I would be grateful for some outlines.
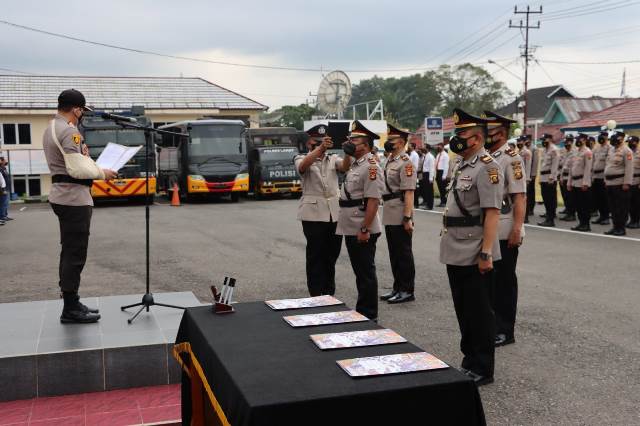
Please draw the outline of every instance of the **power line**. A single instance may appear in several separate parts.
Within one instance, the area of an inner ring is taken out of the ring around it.
[[[6,68],[0,68],[1,71],[11,72],[13,73],[29,75],[34,75],[33,73],[29,73],[29,72],[22,71]]]
[[[614,65],[625,64],[640,63],[640,59],[629,60],[623,61],[611,61],[589,62],[573,62],[567,61],[553,60],[539,59],[540,62],[547,63],[563,64],[574,65]]]
[[[570,19],[578,17],[600,13],[607,12],[640,4],[639,2],[626,3],[629,1],[627,0],[621,4],[615,7],[607,6],[596,9],[586,10],[581,13],[570,14],[566,14],[553,17],[549,19],[545,19],[544,22],[551,22],[559,20]]]

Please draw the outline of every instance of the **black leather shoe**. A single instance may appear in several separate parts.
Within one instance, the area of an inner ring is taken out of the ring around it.
[[[415,300],[415,297],[413,293],[404,292],[400,292],[393,297],[386,301],[390,304],[396,304],[409,302]]]
[[[99,313],[99,309],[95,308],[91,308],[87,306],[80,302],[79,303],[84,313],[85,312],[94,314],[98,314]]]
[[[590,232],[591,230],[590,226],[587,224],[581,224],[577,226],[571,228],[571,230],[575,231],[584,232]]]
[[[622,236],[626,235],[626,231],[623,229],[614,229],[613,233],[610,235],[618,236]]]
[[[479,387],[480,386],[486,385],[494,382],[494,378],[493,377],[483,376],[469,370],[466,370],[465,374],[469,377],[473,379],[474,383]]]
[[[506,334],[496,334],[495,341],[495,346],[497,347],[504,346],[506,345],[515,343],[515,340],[513,336],[508,337]]]
[[[538,222],[538,225],[544,227],[555,227],[555,224],[553,220],[546,220],[543,222]]]
[[[77,310],[63,309],[60,319],[61,323],[95,323],[102,317],[98,314],[92,313],[81,310]]]
[[[576,216],[574,215],[566,215],[562,217],[558,220],[565,221],[574,221],[576,220]]]
[[[626,228],[631,229],[636,229],[640,228],[640,222],[629,222],[626,226]]]
[[[379,299],[382,301],[386,301],[396,296],[399,293],[396,291],[391,291],[391,292],[381,295]]]
[[[603,225],[608,225],[610,224],[610,220],[607,218],[608,219],[603,219],[598,222],[598,224]]]

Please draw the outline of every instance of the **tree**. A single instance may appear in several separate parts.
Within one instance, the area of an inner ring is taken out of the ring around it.
[[[282,116],[280,120],[283,127],[294,127],[299,130],[303,130],[303,125],[305,120],[310,120],[314,114],[317,114],[317,110],[313,107],[306,104],[301,104],[297,106],[284,106],[280,109]]]

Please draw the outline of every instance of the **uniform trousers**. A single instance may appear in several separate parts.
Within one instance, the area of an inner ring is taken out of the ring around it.
[[[494,261],[495,274],[494,301],[493,306],[496,319],[496,334],[504,334],[509,338],[513,337],[516,318],[518,293],[518,283],[516,271],[519,248],[515,247],[512,248],[508,247],[508,240],[500,240],[501,260]]]
[[[630,191],[625,191],[622,189],[622,185],[614,185],[606,187],[608,199],[608,203],[611,213],[614,229],[621,230],[625,230],[627,218],[629,213],[630,195]]]
[[[546,212],[546,219],[551,220],[556,217],[557,201],[557,195],[556,182],[551,183],[545,182],[540,183],[541,188],[541,192]]]
[[[594,203],[596,208],[599,213],[599,219],[609,219],[609,211],[608,204],[607,193],[605,185],[605,180],[602,178],[593,179],[592,186],[592,192]]]
[[[640,220],[640,186],[636,184],[630,189],[631,193],[630,207],[629,214],[631,223],[638,223]]]
[[[563,179],[560,183],[560,188],[565,208],[566,214],[569,215],[575,215],[576,211],[573,198],[573,193],[567,189],[567,181]]]
[[[426,205],[427,209],[433,209],[434,199],[434,195],[433,182],[430,181],[430,172],[423,173],[423,178],[421,182],[423,200]]]
[[[531,181],[527,182],[526,192],[527,216],[534,214],[534,210],[536,201],[535,186],[535,176],[532,176]]]
[[[306,250],[306,263],[307,285],[310,296],[331,295],[335,295],[335,265],[340,253],[342,244],[342,236],[335,233],[338,222],[328,222],[302,221],[303,232],[307,241]]]
[[[63,293],[77,293],[80,285],[81,274],[86,262],[92,212],[92,206],[68,206],[51,203],[52,208],[59,220],[61,239],[61,249],[59,267],[59,285]]]
[[[461,266],[447,265],[447,271],[455,310],[461,333],[460,348],[463,354],[462,367],[475,373],[487,377],[493,377],[494,371],[495,337],[496,331],[495,315],[492,307],[494,279],[494,270],[481,275],[477,265]]]
[[[415,283],[415,269],[414,258],[412,250],[412,235],[406,232],[403,225],[386,225],[385,230],[392,272],[394,279],[393,288],[394,292],[401,292],[414,293]]]
[[[592,194],[590,186],[586,191],[582,191],[582,187],[578,186],[572,188],[572,198],[575,203],[575,207],[580,225],[589,225],[590,223],[592,207]]]
[[[445,177],[443,173],[444,171],[442,170],[437,170],[436,173],[436,181],[439,191],[440,196],[441,204],[446,205],[447,199],[447,195],[446,186],[447,186],[446,179],[446,175]]]
[[[378,283],[375,262],[376,244],[380,233],[375,234],[370,234],[370,238],[368,242],[364,243],[359,243],[356,236],[345,236],[345,241],[349,256],[352,268],[356,277],[356,283],[358,294],[356,306],[356,311],[370,319],[377,319],[378,315]]]

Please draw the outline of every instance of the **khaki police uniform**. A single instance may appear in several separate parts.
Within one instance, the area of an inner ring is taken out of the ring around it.
[[[560,173],[560,178],[559,178],[561,194],[565,205],[565,214],[568,216],[575,216],[575,209],[573,197],[573,194],[567,190],[567,185],[572,164],[576,151],[573,147],[568,151],[565,149],[559,150],[561,151],[559,163]]]
[[[415,267],[412,249],[412,235],[406,232],[403,221],[405,204],[404,197],[405,191],[416,191],[417,173],[408,155],[404,151],[395,157],[390,156],[385,166],[384,175],[385,186],[383,196],[384,203],[383,212],[383,220],[394,281],[393,286],[393,293],[404,292],[413,294],[415,286]]]
[[[549,143],[549,145],[543,150],[540,168],[540,179],[541,192],[546,212],[546,220],[550,222],[556,217],[557,201],[557,177],[559,173],[559,155],[557,147],[553,143]]]
[[[611,147],[608,142],[604,143],[597,143],[596,147],[593,150],[592,181],[592,188],[594,204],[599,213],[599,217],[594,223],[608,221],[610,213],[607,196],[604,177],[604,171],[606,164],[608,155],[611,149]]]
[[[467,160],[461,157],[457,158],[452,174],[443,220],[440,245],[440,262],[446,264],[452,295],[461,333],[461,349],[464,355],[462,367],[482,376],[493,377],[494,364],[495,317],[492,308],[493,270],[481,275],[477,266],[483,238],[483,209],[500,209],[502,204],[503,184],[504,177],[500,165],[482,148],[477,154]],[[493,261],[501,259],[497,234],[492,249]]]
[[[380,219],[378,213],[369,227],[370,237],[369,241],[365,243],[359,243],[356,236],[364,224],[366,199],[381,199],[384,185],[382,171],[374,154],[368,153],[352,163],[350,168],[347,172],[342,188],[339,202],[340,208],[336,233],[345,236],[345,241],[353,270],[356,276],[356,283],[358,291],[358,298],[356,306],[357,311],[371,319],[377,319],[378,313],[378,284],[375,265],[376,242],[382,230]]]
[[[90,191],[92,180],[83,181],[71,178],[67,173],[63,156],[53,139],[51,132],[52,124],[58,140],[66,153],[81,153],[83,138],[75,125],[69,122],[61,115],[57,114],[52,122],[50,122],[43,135],[43,147],[47,163],[51,173],[53,182],[49,196],[49,202],[60,223],[62,251],[61,249],[59,272],[60,277],[59,285],[63,293],[77,293],[79,288],[81,273],[86,262],[93,202]]]
[[[593,160],[593,155],[591,150],[585,145],[579,147],[573,159],[569,176],[568,184],[572,189],[572,198],[575,203],[575,207],[577,212],[580,226],[585,230],[590,227],[590,223],[592,202],[592,195],[591,190],[592,180],[591,175]]]
[[[629,212],[630,219],[627,227],[630,228],[636,229],[640,227],[640,148],[636,146],[636,147],[633,151],[633,177],[631,191],[630,211]]]
[[[336,229],[339,212],[339,204],[338,169],[342,167],[343,159],[334,154],[325,154],[322,158],[318,158],[306,169],[304,173],[300,173],[300,166],[306,155],[299,155],[294,158],[295,167],[301,177],[302,195],[299,203],[297,219],[301,221],[305,237],[307,241],[306,252],[306,269],[308,290],[311,296],[330,295],[335,295],[335,264],[340,253],[342,242],[342,235],[336,235]]]
[[[612,147],[608,155],[604,174],[609,206],[611,211],[613,222],[613,229],[625,234],[625,227],[629,211],[630,195],[630,191],[623,191],[623,185],[631,185],[633,181],[633,153],[630,148],[623,143],[616,147]]]

